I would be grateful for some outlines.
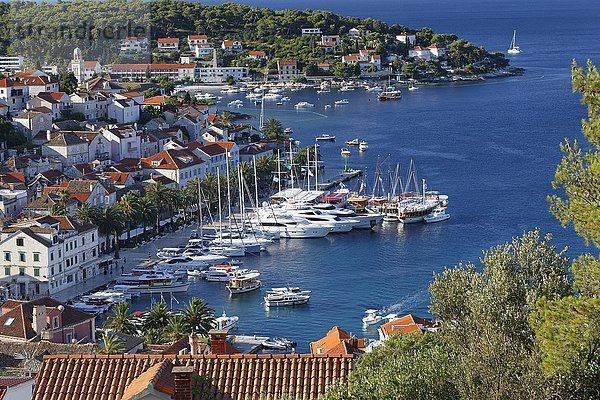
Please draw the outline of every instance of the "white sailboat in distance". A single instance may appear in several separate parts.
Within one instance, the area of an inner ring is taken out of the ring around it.
[[[521,53],[521,49],[520,48],[516,43],[516,30],[514,30],[512,40],[509,48],[507,51],[508,54],[519,54]]]

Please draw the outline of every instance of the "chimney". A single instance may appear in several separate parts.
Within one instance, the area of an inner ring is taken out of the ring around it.
[[[172,370],[172,374],[174,378],[175,388],[174,400],[189,400],[193,399],[193,395],[194,369],[192,366],[173,366]]]
[[[46,133],[46,140],[49,141],[51,140],[51,130],[47,130]]]
[[[198,335],[196,334],[190,334],[189,337],[190,354],[194,355],[199,354],[199,342]]]
[[[47,325],[47,314],[45,305],[33,305],[33,315],[32,328],[37,334],[41,334],[42,330],[46,329]]]
[[[210,346],[211,354],[219,355],[220,354],[227,354],[226,349],[226,340],[227,330],[221,330],[213,329],[208,332],[210,340]]]

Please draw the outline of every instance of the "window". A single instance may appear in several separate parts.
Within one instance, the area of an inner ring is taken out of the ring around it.
[[[4,326],[10,326],[13,322],[16,319],[12,317],[10,317],[5,321]]]
[[[7,261],[11,261],[11,253],[9,252],[4,252],[4,260]]]
[[[58,328],[59,326],[59,320],[57,316],[54,316],[52,322],[53,320],[53,328]]]
[[[53,261],[54,259],[54,254],[52,251],[50,254],[50,260]]]
[[[26,253],[22,252],[19,253],[19,258],[20,262],[26,262]]]
[[[6,267],[4,268],[5,274],[5,276],[10,276],[11,274],[11,267]]]
[[[92,233],[91,238],[92,242],[94,242],[95,238],[94,233]]]
[[[55,268],[53,267],[51,267],[50,272],[51,270],[51,275],[54,275],[55,273]]]
[[[66,339],[67,343],[71,343],[72,341],[72,334],[70,333],[66,335]]]
[[[34,277],[39,277],[40,275],[40,268],[34,268]]]
[[[84,245],[85,245],[85,237],[82,237],[81,240],[81,244]]]
[[[60,258],[62,255],[61,249],[59,249],[58,252],[58,257]]]
[[[40,253],[33,253],[33,261],[36,262],[40,262]]]
[[[24,246],[24,239],[22,238],[17,238],[16,241],[16,245],[19,246]]]
[[[96,255],[96,250],[95,247],[92,251],[92,254],[94,258]]]
[[[19,274],[20,276],[24,276],[25,274],[25,267],[19,267]]]

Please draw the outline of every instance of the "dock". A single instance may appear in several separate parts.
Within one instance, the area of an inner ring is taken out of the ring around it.
[[[357,177],[362,175],[362,170],[358,169],[351,169],[346,172],[342,172],[338,175],[332,177],[323,182],[318,183],[318,190],[328,190],[335,187],[344,182],[349,181]]]
[[[260,352],[262,349],[262,342],[269,339],[269,337],[252,335],[254,336],[240,335],[231,335],[231,341],[233,346],[244,353],[253,354]]]

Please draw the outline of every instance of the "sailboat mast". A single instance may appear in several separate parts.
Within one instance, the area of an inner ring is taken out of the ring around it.
[[[218,204],[219,224],[219,237],[221,243],[222,241],[222,218],[221,189],[220,172],[220,168],[218,165],[216,169],[217,171],[217,176],[218,196]]]
[[[241,217],[242,231],[243,233],[245,230],[245,206],[243,198],[243,177],[241,167],[240,169],[239,164],[237,169],[238,175],[238,188],[239,192],[240,210]]]
[[[310,169],[310,147],[308,147],[307,150],[307,190],[310,191],[310,178],[311,174]]]
[[[203,236],[203,232],[202,229],[203,229],[202,225],[203,225],[202,207],[201,188],[200,183],[200,179],[198,176],[196,179],[197,184],[198,204],[198,228],[200,231],[200,238],[204,237]]]
[[[278,188],[278,192],[281,192],[281,180],[280,161],[280,151],[278,148],[277,153],[277,170]]]
[[[228,211],[229,227],[229,231],[230,245],[232,240],[231,229],[231,222],[232,218],[231,211],[231,201],[230,182],[229,161],[230,156],[228,151],[226,151],[226,166],[227,180],[226,178],[227,184],[227,191]]]
[[[319,167],[318,162],[318,150],[316,145],[314,146],[315,154],[315,190],[319,190],[318,187],[318,171]]]
[[[289,154],[290,162],[290,172],[291,184],[291,188],[294,189],[294,185],[293,162],[293,157],[292,142],[290,139],[290,150]]]
[[[259,201],[258,190],[257,170],[256,163],[256,156],[253,156],[253,165],[254,179],[255,193],[255,197],[256,205],[254,206],[258,207],[259,203],[257,202]]]

